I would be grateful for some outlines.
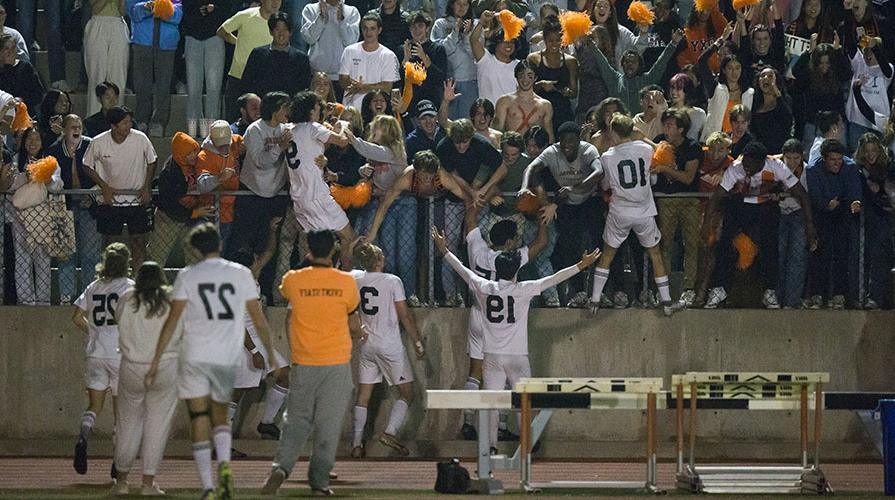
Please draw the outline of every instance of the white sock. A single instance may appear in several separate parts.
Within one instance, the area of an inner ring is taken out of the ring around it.
[[[465,386],[465,390],[479,390],[481,385],[481,381],[473,377],[468,377]],[[475,415],[475,411],[471,410],[463,410],[464,424],[474,425]]]
[[[277,384],[274,384],[270,391],[268,391],[264,413],[261,419],[261,423],[268,424],[272,424],[284,401],[289,392],[289,388],[284,388]]]
[[[227,414],[227,420],[228,424],[232,426],[236,413],[238,409],[239,403],[232,401],[228,403]]]
[[[362,406],[354,406],[353,417],[353,437],[352,446],[354,447],[363,446],[363,433],[367,418],[367,408]]]
[[[669,283],[669,279],[667,275],[663,276],[655,276],[655,282],[657,286],[660,298],[660,302],[663,304],[669,304],[671,300]]]
[[[212,476],[211,455],[211,447],[209,441],[207,441],[192,444],[193,451],[193,455],[198,471],[203,490],[215,489]]]
[[[388,422],[385,433],[395,436],[400,429],[404,421],[408,407],[408,403],[402,399],[396,400],[391,409]]]
[[[507,412],[503,411],[499,411],[499,418],[498,429],[501,430],[508,430],[508,416]]]
[[[85,440],[89,438],[90,434],[95,423],[96,413],[89,411],[85,411],[82,415],[81,421],[80,432],[79,437]]]
[[[601,298],[602,293],[609,276],[609,269],[597,267],[594,272],[594,278],[593,291],[591,297],[591,302],[599,303]]]
[[[217,461],[219,464],[229,462],[231,458],[232,433],[230,425],[221,425],[223,426],[218,426],[213,429],[213,436],[214,444],[217,456]]]

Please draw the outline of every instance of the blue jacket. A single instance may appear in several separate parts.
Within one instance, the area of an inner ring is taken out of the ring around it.
[[[143,46],[153,46],[155,19],[151,10],[145,8],[148,2],[141,0],[127,0],[127,10],[131,18],[131,43]],[[160,25],[158,47],[162,50],[176,51],[180,36],[179,25],[183,15],[181,0],[172,0],[175,10],[174,15],[166,20],[159,20]]]
[[[811,169],[808,169],[808,192],[812,202],[812,207],[816,215],[831,213],[827,206],[832,199],[838,199],[840,203],[836,210],[848,210],[850,205],[854,201],[862,201],[862,178],[856,165],[851,158],[843,157],[843,164],[838,174],[832,174],[825,168],[823,158],[819,158]]]

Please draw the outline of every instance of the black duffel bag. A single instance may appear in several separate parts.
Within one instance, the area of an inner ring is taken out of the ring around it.
[[[446,462],[441,462],[437,464],[437,476],[434,488],[436,492],[450,494],[464,494],[468,492],[471,484],[469,472],[465,468],[461,466],[459,458],[455,458]]]

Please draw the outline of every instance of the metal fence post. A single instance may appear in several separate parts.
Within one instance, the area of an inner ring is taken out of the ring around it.
[[[428,272],[428,299],[430,307],[435,307],[436,303],[435,296],[435,266],[434,243],[431,237],[426,237],[428,250],[427,254]],[[427,197],[427,226],[424,234],[428,235],[429,229],[435,224],[435,203],[433,197]]]

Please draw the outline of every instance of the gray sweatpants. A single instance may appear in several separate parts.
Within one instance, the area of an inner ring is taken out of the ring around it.
[[[272,467],[282,469],[288,477],[312,432],[314,439],[310,460],[308,477],[311,488],[322,489],[329,486],[329,474],[333,467],[343,422],[352,396],[353,384],[351,369],[349,364],[328,366],[314,366],[292,365],[290,372],[290,389],[287,405],[287,414],[277,453]]]

